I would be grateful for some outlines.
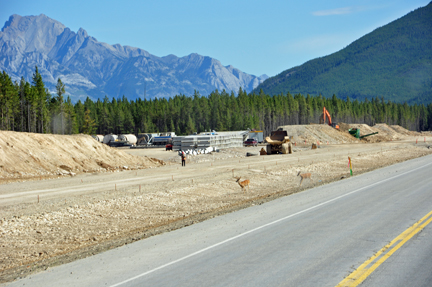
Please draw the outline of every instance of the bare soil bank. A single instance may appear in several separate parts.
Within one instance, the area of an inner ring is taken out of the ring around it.
[[[140,169],[158,166],[163,163],[155,159],[144,157],[136,157],[98,142],[88,135],[59,135],[11,132],[12,131],[0,131],[0,184],[20,180],[20,181],[44,178],[56,178],[60,176],[72,176],[78,173],[105,172],[126,169]]]

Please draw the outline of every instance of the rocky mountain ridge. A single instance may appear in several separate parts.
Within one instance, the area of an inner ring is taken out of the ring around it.
[[[26,16],[12,15],[5,24],[0,33],[0,70],[4,70],[15,80],[19,80],[22,76],[30,83],[36,65],[50,91],[54,92],[56,83],[59,77],[66,86],[66,92],[71,95],[72,100],[84,99],[88,96],[93,99],[108,97],[120,97],[124,95],[130,99],[143,98],[145,93],[146,98],[169,97],[181,94],[192,95],[195,90],[202,95],[207,95],[216,89],[237,92],[240,87],[249,92],[266,79],[266,75],[259,77],[247,74],[231,66],[224,66],[217,60],[207,56],[202,56],[194,53],[184,57],[170,55],[163,57],[157,57],[142,49],[118,44],[112,45],[98,41],[81,28],[75,33],[61,23],[42,14],[37,16]]]

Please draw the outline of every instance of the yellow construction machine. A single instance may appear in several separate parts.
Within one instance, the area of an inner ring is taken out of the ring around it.
[[[285,154],[292,153],[292,148],[289,137],[288,138],[287,131],[281,130],[277,130],[279,131],[272,131],[270,137],[266,137],[265,139],[267,143],[267,149],[266,153],[269,154]]]

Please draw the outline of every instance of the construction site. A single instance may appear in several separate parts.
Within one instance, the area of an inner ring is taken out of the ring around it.
[[[23,133],[0,131],[0,262],[1,282],[6,282],[42,270],[94,254],[164,232],[184,227],[213,217],[302,191],[320,185],[339,180],[349,180],[350,177],[400,162],[431,154],[432,136],[430,132],[411,132],[399,126],[352,124],[338,123],[338,127],[324,124],[281,126],[276,130],[284,135],[276,139],[268,134],[269,140],[254,146],[244,147],[242,132],[222,133],[216,138],[194,135],[172,141],[176,149],[216,147],[212,152],[187,154],[186,166],[182,166],[178,150],[166,150],[165,146],[150,148],[111,147],[88,135],[55,135]],[[310,177],[300,183],[299,173],[310,173]],[[240,182],[248,179],[248,189],[242,187]]]

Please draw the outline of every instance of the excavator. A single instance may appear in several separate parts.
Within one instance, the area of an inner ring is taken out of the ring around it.
[[[328,119],[328,125],[329,125],[338,130],[339,130],[339,126],[335,123],[332,123],[330,114],[329,114],[328,110],[324,107],[323,108],[323,113],[321,117],[321,120],[324,125],[326,122],[326,116]]]

